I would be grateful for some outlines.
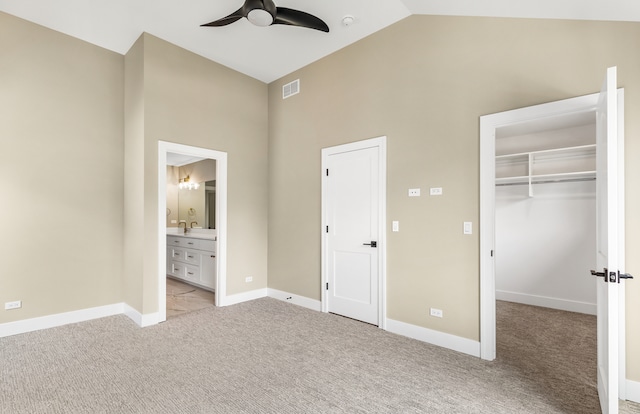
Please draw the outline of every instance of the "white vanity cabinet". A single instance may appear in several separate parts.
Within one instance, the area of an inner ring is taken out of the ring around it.
[[[216,282],[216,241],[210,239],[194,238],[186,236],[167,235],[167,267],[166,271],[167,275],[174,277],[210,290],[215,290]]]

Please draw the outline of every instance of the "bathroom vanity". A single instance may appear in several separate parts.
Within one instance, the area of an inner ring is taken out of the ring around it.
[[[209,232],[198,233],[190,231],[189,233],[183,234],[179,232],[174,234],[167,234],[167,254],[166,273],[169,276],[211,291],[215,291],[217,266],[216,260],[217,242],[217,236]]]

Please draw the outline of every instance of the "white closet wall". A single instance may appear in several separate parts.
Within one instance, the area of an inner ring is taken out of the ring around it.
[[[525,186],[505,186],[496,188],[496,295],[497,299],[567,310],[595,314],[596,294],[596,279],[588,272],[595,267],[595,181],[540,184],[535,186],[535,197],[528,197]]]
[[[596,232],[595,219],[595,180],[583,181],[564,181],[534,184],[522,182],[517,185],[496,185],[496,249],[495,253],[496,275],[496,299],[592,314],[596,312],[596,279],[588,272],[595,267]],[[594,139],[593,128],[589,126],[542,132],[496,140],[496,155],[561,148],[567,146],[590,144]],[[579,170],[591,170],[591,161],[579,159],[585,157],[572,155],[566,160],[555,158],[552,163],[569,166],[573,170],[576,163],[588,166]],[[518,179],[504,179],[495,181],[512,184]],[[566,177],[554,177],[559,180],[576,178],[570,175]],[[590,174],[579,173],[578,178],[583,179]],[[520,168],[518,175],[525,175]]]

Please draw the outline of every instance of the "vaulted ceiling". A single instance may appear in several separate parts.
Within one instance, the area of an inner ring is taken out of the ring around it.
[[[305,11],[324,20],[330,28],[329,33],[303,28],[280,25],[257,27],[244,18],[228,26],[207,28],[199,26],[227,15],[240,8],[244,0],[204,0],[180,1],[158,0],[0,0],[0,10],[119,53],[125,54],[142,32],[146,32],[264,82],[271,82],[404,18],[413,14],[513,17],[628,21],[640,21],[640,0],[364,0],[276,0],[277,6]],[[353,24],[346,26],[341,22],[345,16],[354,16]]]

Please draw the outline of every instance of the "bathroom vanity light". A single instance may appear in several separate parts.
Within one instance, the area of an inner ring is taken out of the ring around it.
[[[191,184],[189,175],[182,179],[180,179],[179,186],[178,184],[179,189],[187,189],[191,190],[194,189],[198,189],[200,185],[199,183],[192,183]]]

